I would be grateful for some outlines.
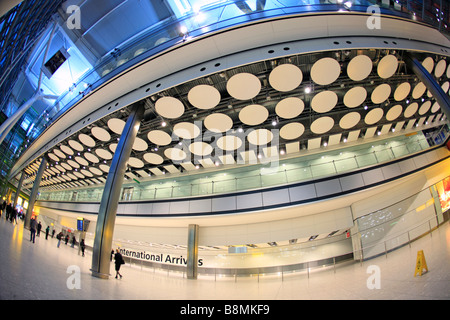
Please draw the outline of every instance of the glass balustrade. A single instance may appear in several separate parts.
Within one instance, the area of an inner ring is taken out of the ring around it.
[[[141,180],[140,183],[124,181],[124,188],[134,188],[126,199],[122,198],[123,201],[132,201],[191,197],[212,195],[259,189],[329,177],[338,174],[349,172],[398,159],[430,148],[424,133],[418,133],[411,136],[400,136],[366,144],[353,146],[343,149],[332,150],[327,152],[322,149],[320,154],[303,155],[288,159],[280,159],[274,168],[267,165],[239,165],[232,168],[216,171],[210,171],[199,169],[199,173],[183,174],[167,174],[164,178],[150,177]],[[103,191],[103,185],[93,186],[61,191],[42,191],[39,196],[39,200],[100,202]]]

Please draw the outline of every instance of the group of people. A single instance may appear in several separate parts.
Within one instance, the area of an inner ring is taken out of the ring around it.
[[[2,204],[0,206],[0,218],[4,212],[5,214],[5,218],[6,220],[11,222],[12,223],[17,223],[17,218],[22,219],[22,221],[24,217],[23,212],[23,210],[20,206],[20,209],[16,208],[14,208],[12,203],[7,204],[5,200],[4,200]]]

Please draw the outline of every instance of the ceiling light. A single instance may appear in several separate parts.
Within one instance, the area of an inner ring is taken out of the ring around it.
[[[165,121],[164,120],[161,124],[162,127],[165,127],[167,125]]]
[[[304,91],[305,91],[305,93],[309,94],[311,91],[311,87],[306,87]]]

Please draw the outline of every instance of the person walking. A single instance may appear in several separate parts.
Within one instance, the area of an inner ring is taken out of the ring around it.
[[[57,248],[61,247],[60,246],[61,241],[63,236],[63,233],[61,232],[59,233],[58,233],[57,237],[58,241]]]
[[[122,256],[119,251],[119,249],[116,249],[116,252],[114,256],[115,264],[115,268],[116,274],[115,278],[117,279],[119,275],[120,277],[121,279],[122,277],[122,276],[119,271],[122,264],[126,264],[125,263]]]
[[[45,239],[48,240],[49,230],[50,232],[50,228],[48,225],[46,229],[46,234]]]
[[[85,243],[83,238],[80,242],[80,246],[83,258],[85,255]]]
[[[37,236],[40,237],[40,233],[42,226],[41,222],[39,221],[38,225],[37,226]]]
[[[30,223],[30,242],[31,242],[35,243],[35,237],[36,233],[37,223],[35,218],[31,218]]]

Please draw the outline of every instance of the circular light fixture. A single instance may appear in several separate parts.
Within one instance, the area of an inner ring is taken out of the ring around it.
[[[172,97],[167,96],[161,98],[156,101],[155,105],[155,109],[158,114],[165,118],[174,119],[178,118],[183,115],[185,109],[183,104],[179,99]]]
[[[361,115],[357,112],[350,112],[343,116],[340,121],[339,124],[340,127],[345,130],[352,128],[357,125],[361,118]]]
[[[280,135],[283,139],[290,140],[296,139],[298,138],[304,133],[305,129],[304,125],[298,122],[292,122],[283,126],[280,130]]]
[[[417,112],[418,108],[418,103],[414,102],[407,107],[404,113],[404,115],[407,119],[408,118],[412,116]]]
[[[411,87],[410,83],[406,82],[404,82],[397,87],[394,92],[394,98],[396,101],[400,101],[406,99],[406,98],[409,94],[411,89]]]
[[[241,100],[248,100],[253,98],[258,95],[261,89],[261,83],[259,79],[255,75],[248,73],[241,73],[233,75],[227,82],[226,87],[229,94],[236,99]]]
[[[296,66],[292,64],[283,64],[278,66],[272,70],[269,76],[269,83],[274,89],[282,92],[286,92],[291,91],[297,88],[301,83],[303,79],[303,74],[301,70]]]
[[[220,101],[221,97],[220,93],[214,86],[207,85],[201,84],[203,85],[198,85],[189,90],[188,95],[188,101],[195,107],[201,109],[211,109],[218,105]]]
[[[333,128],[334,124],[334,119],[328,116],[326,116],[317,119],[312,122],[311,127],[311,131],[316,134],[323,134],[329,131]]]
[[[134,157],[130,157],[128,161],[128,165],[134,167],[138,168],[142,168],[144,165],[143,161],[139,159]]]
[[[217,141],[217,146],[221,149],[226,151],[230,151],[235,150],[241,147],[242,143],[242,141],[239,137],[231,135],[227,135],[220,137]]]
[[[147,142],[144,140],[138,137],[136,137],[132,147],[133,150],[139,151],[143,151],[147,150],[148,146]]]
[[[180,137],[184,139],[193,139],[200,135],[201,132],[199,127],[193,123],[187,122],[180,122],[175,125],[173,129],[173,133]]]
[[[158,165],[163,163],[164,159],[159,154],[153,153],[147,153],[143,155],[144,160],[152,164],[154,164]]]
[[[207,129],[211,131],[216,133],[225,132],[231,129],[233,125],[233,121],[232,120],[228,115],[221,113],[215,113],[208,115],[204,120],[204,124]]]
[[[395,55],[387,55],[382,58],[378,64],[377,68],[377,72],[380,77],[384,79],[390,78],[390,77],[394,75],[397,70],[398,66],[398,61]]]
[[[372,60],[367,56],[365,55],[359,55],[352,58],[347,67],[347,73],[350,79],[354,81],[359,81],[363,80],[368,77],[372,70],[373,66]]]
[[[109,141],[111,138],[111,136],[108,131],[103,128],[97,127],[93,127],[91,130],[91,134],[96,138],[101,141]]]
[[[170,135],[164,131],[160,130],[151,130],[147,135],[148,140],[156,145],[160,146],[164,146],[170,144],[172,141],[172,139]]]
[[[84,147],[78,142],[74,140],[69,140],[68,142],[70,146],[71,147],[76,150],[79,151],[83,151],[84,149]]]
[[[285,119],[290,119],[294,118],[298,116],[303,112],[304,108],[304,103],[300,98],[294,97],[288,97],[278,102],[275,108],[275,111],[278,116]]]
[[[257,129],[252,131],[246,136],[248,140],[251,144],[256,145],[267,145],[273,138],[273,133],[266,129]]]
[[[248,125],[257,125],[262,123],[268,119],[269,113],[267,109],[264,106],[256,104],[252,104],[245,107],[239,112],[239,117],[240,121]]]
[[[382,108],[376,108],[371,110],[370,110],[365,117],[365,120],[364,120],[366,124],[371,125],[376,123],[382,119],[384,112]]]
[[[180,161],[185,159],[187,155],[186,154],[184,151],[178,148],[169,148],[164,151],[164,155],[168,158],[174,161]]]
[[[117,134],[122,134],[123,129],[125,125],[125,121],[115,118],[113,118],[108,120],[107,124],[110,130]]]
[[[198,141],[191,143],[189,146],[189,151],[194,154],[200,156],[206,156],[210,154],[213,150],[213,148],[207,143],[199,141]]]
[[[402,106],[400,105],[396,105],[389,109],[389,110],[386,115],[386,119],[389,121],[392,121],[398,118],[401,114],[403,110]]]
[[[421,82],[419,82],[414,88],[412,94],[413,99],[417,99],[421,97],[425,92],[426,90],[426,86]]]
[[[79,134],[78,138],[82,144],[83,144],[88,147],[93,147],[95,146],[95,142],[93,138],[86,134]]]
[[[353,89],[348,90],[346,94],[344,95],[343,102],[348,108],[354,108],[359,106],[366,100],[367,96],[367,92],[365,88],[360,86],[356,87],[351,88]]]
[[[312,80],[316,83],[320,85],[327,85],[332,83],[337,80],[341,72],[341,68],[339,62],[332,58],[327,57],[319,60],[315,62],[311,69],[310,75]]]
[[[380,104],[387,100],[390,95],[391,91],[391,89],[390,85],[386,84],[381,84],[375,88],[371,95],[371,99],[374,104]]]
[[[325,113],[331,111],[336,105],[338,101],[338,97],[336,93],[332,91],[323,91],[315,95],[311,101],[311,106],[313,110],[319,113]]]

